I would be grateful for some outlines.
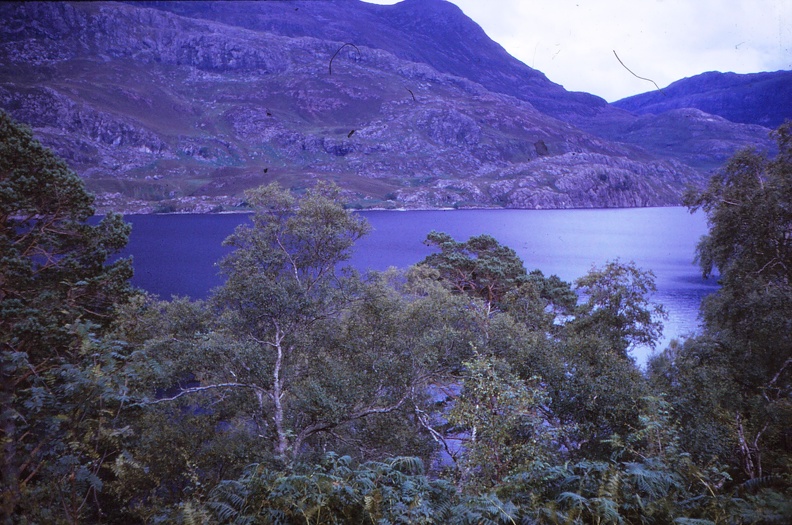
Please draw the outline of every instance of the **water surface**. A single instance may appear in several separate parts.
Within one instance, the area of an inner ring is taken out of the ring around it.
[[[640,268],[655,272],[658,290],[653,299],[665,306],[669,313],[662,348],[670,339],[696,331],[698,309],[702,298],[716,289],[715,279],[704,281],[693,261],[697,242],[706,231],[706,220],[702,214],[689,214],[685,208],[641,208],[637,209],[576,210],[465,210],[443,211],[374,211],[360,212],[373,226],[373,232],[358,243],[350,263],[358,269],[384,270],[390,266],[403,267],[416,263],[433,251],[422,243],[431,230],[446,232],[458,240],[465,240],[471,236],[487,233],[514,249],[523,260],[528,270],[539,269],[547,275],[554,274],[567,281],[573,281],[588,272],[593,265],[600,266],[611,260],[634,261]],[[137,286],[166,298],[176,294],[204,299],[212,288],[223,283],[215,263],[229,250],[220,244],[240,224],[248,222],[248,215],[134,215],[125,217],[134,227],[126,252],[134,256],[135,276],[132,282]],[[633,353],[639,362],[644,363],[650,349],[640,348]]]

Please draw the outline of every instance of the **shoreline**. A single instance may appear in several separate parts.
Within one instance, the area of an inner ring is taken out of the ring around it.
[[[439,211],[447,212],[462,211],[542,211],[619,210],[656,209],[667,208],[685,208],[681,203],[677,205],[668,205],[605,207],[579,207],[557,208],[530,208],[480,207],[469,206],[461,207],[408,207],[388,208],[382,207],[360,208],[345,208],[353,212],[392,212]],[[115,213],[125,216],[131,215],[138,216],[171,216],[194,215],[238,215],[253,214],[254,210],[248,209],[213,211],[171,211],[167,212],[121,211],[103,209],[94,213],[93,217],[101,217],[111,213]]]

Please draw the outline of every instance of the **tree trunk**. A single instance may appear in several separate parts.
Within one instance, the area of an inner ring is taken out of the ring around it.
[[[282,403],[283,391],[283,378],[281,374],[283,365],[284,352],[283,343],[284,336],[279,327],[276,330],[275,341],[274,345],[277,353],[276,361],[273,373],[273,384],[272,395],[274,406],[274,415],[273,417],[278,441],[276,450],[279,457],[285,458],[288,448],[288,439],[284,425],[284,412]]]
[[[11,395],[4,390],[1,394],[3,398],[0,404],[0,417],[2,417],[2,437],[3,445],[1,470],[2,468],[0,491],[2,495],[0,499],[0,522],[6,524],[12,523],[14,512],[19,496],[18,466],[16,460],[16,425],[12,416],[13,410],[10,404]],[[4,382],[7,386],[10,382],[8,377],[3,377]]]
[[[752,479],[762,476],[761,460],[758,442],[763,431],[759,431],[751,446],[746,438],[741,418],[738,414],[737,419],[738,438],[742,460],[742,466],[745,473]]]

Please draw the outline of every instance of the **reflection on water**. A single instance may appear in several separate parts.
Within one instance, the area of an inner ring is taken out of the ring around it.
[[[568,282],[584,275],[594,265],[601,266],[610,260],[634,261],[640,268],[654,271],[659,289],[653,300],[664,305],[669,312],[662,349],[670,339],[696,331],[699,305],[703,297],[716,289],[715,279],[704,281],[693,261],[696,243],[706,231],[705,217],[701,214],[690,215],[685,208],[642,208],[606,210],[472,210],[450,211],[370,211],[361,213],[373,225],[373,232],[357,244],[351,264],[359,269],[384,270],[390,266],[403,267],[416,263],[432,251],[421,243],[430,230],[444,231],[459,240],[486,233],[513,248],[524,261],[528,270],[540,269],[547,275],[555,274]],[[198,298],[205,297],[210,289],[223,283],[214,264],[228,251],[220,243],[237,225],[247,221],[246,215],[167,215],[163,216],[128,216],[127,220],[133,224],[133,233],[126,251],[134,256],[136,273],[133,283],[166,298],[172,295],[186,295]],[[634,355],[639,362],[645,362],[649,349],[636,349]]]

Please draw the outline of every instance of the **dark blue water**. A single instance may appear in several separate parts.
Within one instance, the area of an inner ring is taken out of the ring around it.
[[[546,275],[555,274],[567,281],[573,281],[590,270],[593,265],[601,266],[609,260],[635,261],[637,266],[655,272],[658,291],[653,299],[665,306],[669,313],[662,347],[672,338],[696,331],[698,309],[702,298],[716,289],[715,280],[704,281],[693,261],[696,243],[706,231],[705,217],[701,214],[690,215],[685,208],[642,208],[606,210],[470,210],[448,211],[373,211],[360,213],[373,225],[373,232],[358,243],[351,264],[359,269],[384,270],[390,266],[403,267],[416,263],[432,251],[421,243],[430,230],[444,231],[461,241],[484,232],[513,248],[524,261],[528,270],[541,269]],[[134,227],[126,253],[134,256],[135,272],[133,284],[165,298],[175,295],[186,295],[195,298],[205,298],[210,289],[223,283],[214,264],[229,250],[220,245],[237,225],[249,221],[246,215],[135,215],[125,217]],[[638,349],[633,353],[639,362],[644,363],[649,349]]]

